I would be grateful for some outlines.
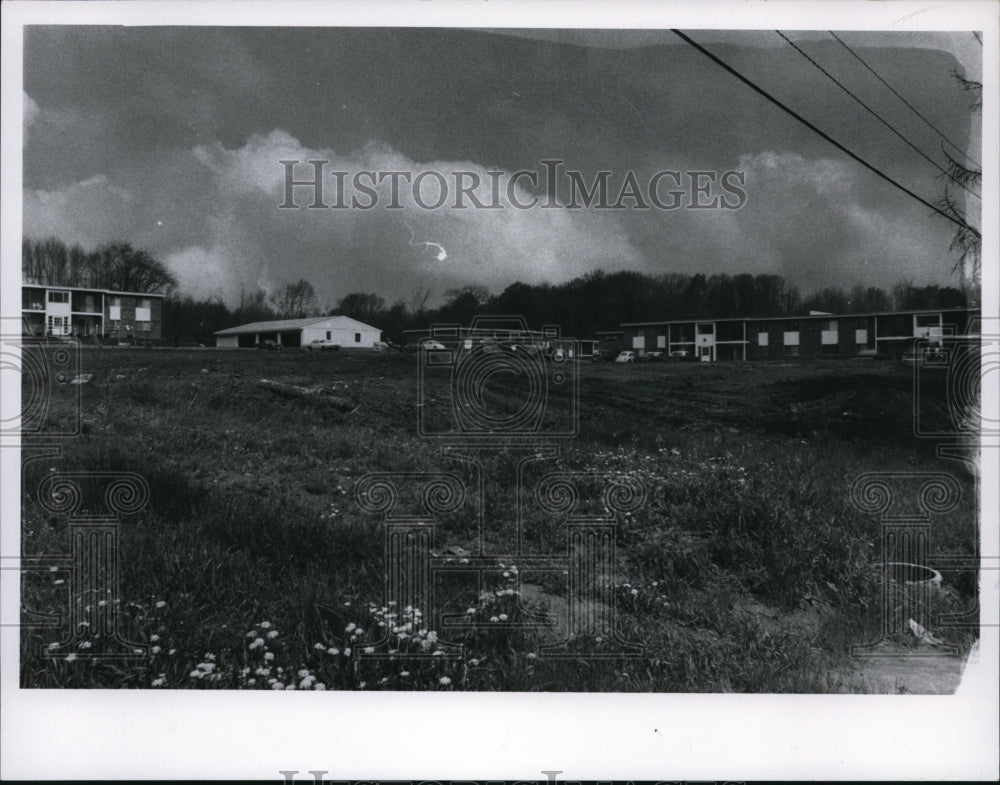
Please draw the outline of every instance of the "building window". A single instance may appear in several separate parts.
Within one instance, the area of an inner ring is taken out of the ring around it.
[[[658,335],[656,345],[658,349],[662,349],[666,348],[666,335]]]
[[[766,332],[758,332],[757,340],[758,346],[763,347],[767,347],[769,344],[769,334]]]
[[[783,343],[785,347],[798,347],[799,343],[799,333],[796,329],[795,331],[785,331],[783,335]]]
[[[357,331],[354,335],[354,339],[355,343],[360,343],[361,341],[361,333]]]
[[[330,332],[332,331],[326,331],[326,340],[331,340],[332,333]]]
[[[884,337],[911,337],[912,329],[912,324],[909,316],[903,315],[889,315],[884,317],[878,317],[878,333]]]
[[[73,305],[73,311],[80,312],[94,313],[98,311],[96,304],[95,296],[91,294],[75,294],[72,299]]]
[[[941,319],[941,314],[933,313],[935,314],[917,314],[914,318],[914,336],[926,338],[939,338],[942,336]]]
[[[821,344],[824,346],[834,346],[838,343],[839,337],[838,330],[834,328],[821,331]]]
[[[867,329],[855,329],[855,344],[867,344],[868,340],[868,333]]]
[[[642,335],[638,335],[633,337],[632,342],[632,348],[638,350],[645,350],[645,337]]]
[[[69,292],[52,291],[48,291],[48,301],[52,303],[69,303]]]

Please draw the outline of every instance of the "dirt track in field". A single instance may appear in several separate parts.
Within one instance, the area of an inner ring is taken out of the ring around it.
[[[913,369],[882,362],[731,362],[723,363],[661,362],[627,365],[582,361],[577,364],[580,440],[612,444],[674,433],[744,434],[771,441],[810,440],[824,437],[913,449],[932,448],[933,444],[913,438]],[[303,350],[266,351],[205,349],[148,351],[108,350],[83,352],[83,370],[94,374],[94,388],[107,388],[123,381],[148,385],[151,396],[172,400],[214,395],[313,417],[361,424],[380,433],[416,434],[418,403],[432,410],[452,407],[445,385],[419,393],[417,386],[417,358],[414,354],[342,352],[309,354]],[[261,379],[326,390],[358,405],[349,415],[324,408],[321,400],[288,400],[258,386]],[[555,411],[570,407],[569,388],[549,388],[548,406]],[[498,406],[518,406],[519,394],[500,391],[494,396]]]
[[[654,426],[689,431],[729,429],[777,438],[808,438],[828,431],[847,439],[912,438],[912,370],[895,364],[870,362],[732,362],[711,364],[659,362],[628,365],[582,361],[578,364],[581,435],[605,430],[612,439]],[[257,388],[257,380],[267,378],[290,384],[321,386],[358,402],[357,418],[369,416],[368,425],[415,431],[417,392],[417,357],[412,354],[377,354],[345,351],[313,354],[301,351],[206,350],[118,351],[83,352],[83,370],[94,372],[99,385],[114,382],[117,378],[144,379],[167,396],[208,389],[246,399],[275,399],[273,393]],[[555,406],[565,404],[565,394],[553,391],[550,399]]]

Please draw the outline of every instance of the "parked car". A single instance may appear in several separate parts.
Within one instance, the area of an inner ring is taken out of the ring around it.
[[[335,351],[340,349],[340,345],[330,340],[320,339],[316,339],[306,344],[305,348],[311,352],[325,350],[331,350]]]
[[[615,363],[635,363],[635,351],[625,350],[619,353],[615,359]]]
[[[678,361],[687,360],[691,358],[691,353],[687,350],[674,350],[669,353],[669,359],[673,361]]]
[[[644,354],[647,361],[656,362],[664,360],[664,352],[660,351],[648,351]]]
[[[257,349],[270,350],[280,350],[283,348],[281,344],[273,340],[268,339],[260,341],[257,345]]]
[[[618,348],[612,347],[608,348],[594,348],[593,361],[598,362],[607,362],[615,360],[619,352]]]
[[[429,339],[422,342],[421,348],[426,351],[442,351],[446,350],[445,345],[433,339]]]
[[[873,360],[877,359],[877,349],[863,349],[856,354],[853,359],[860,360]]]

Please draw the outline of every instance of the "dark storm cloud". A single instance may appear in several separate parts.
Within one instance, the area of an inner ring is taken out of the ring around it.
[[[775,271],[805,286],[860,282],[887,285],[904,275],[922,280],[946,280],[951,226],[868,173],[690,48],[645,33],[586,38],[566,34],[567,43],[471,31],[370,29],[36,28],[25,34],[25,90],[34,105],[25,152],[25,231],[92,245],[119,236],[149,248],[177,267],[186,286],[232,298],[240,286],[271,285],[306,274],[329,299],[353,289],[375,289],[392,298],[428,281],[436,290],[471,281],[499,289],[514,280],[559,280],[592,269]],[[747,169],[748,205],[737,213],[549,211],[492,213],[455,211],[357,214],[280,213],[280,156],[305,160],[311,153],[353,167],[381,165],[449,170],[538,168],[540,159],[554,156],[589,176],[601,168],[647,176],[660,169]],[[716,36],[712,50],[856,151],[931,200],[941,191],[933,169],[775,36],[762,32]],[[904,34],[895,46],[858,50],[959,144],[970,137],[970,115],[951,75],[955,57],[931,48],[909,48]],[[938,139],[903,109],[832,40],[802,34],[803,47],[939,161]],[[449,248],[448,265],[414,252],[412,233]]]

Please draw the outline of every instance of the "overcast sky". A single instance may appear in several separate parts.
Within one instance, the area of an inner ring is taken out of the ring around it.
[[[853,161],[667,31],[497,33],[459,30],[34,27],[25,37],[24,233],[30,237],[52,236],[89,248],[119,238],[151,251],[176,271],[184,293],[238,300],[240,289],[274,288],[303,276],[315,284],[324,307],[351,291],[375,291],[391,302],[420,287],[433,289],[435,302],[448,287],[478,283],[498,292],[514,281],[557,283],[597,268],[669,272],[781,273],[808,292],[823,285],[892,285],[901,279],[954,285],[953,226]],[[299,210],[283,210],[283,160],[327,159],[338,170],[471,172],[537,170],[552,157],[591,179],[597,169],[611,170],[612,200],[630,170],[642,185],[658,170],[744,172],[746,204],[739,210],[627,209],[422,210],[404,196],[404,210],[388,210],[387,182],[376,209],[308,210],[309,194],[298,189]],[[772,32],[691,33],[692,37],[835,138],[930,202],[942,193],[937,171]],[[964,147],[979,138],[978,121],[952,76],[953,69],[978,78],[979,46],[971,34],[847,34],[840,37],[953,141]],[[787,33],[809,54],[934,160],[944,165],[939,138],[827,33]]]

